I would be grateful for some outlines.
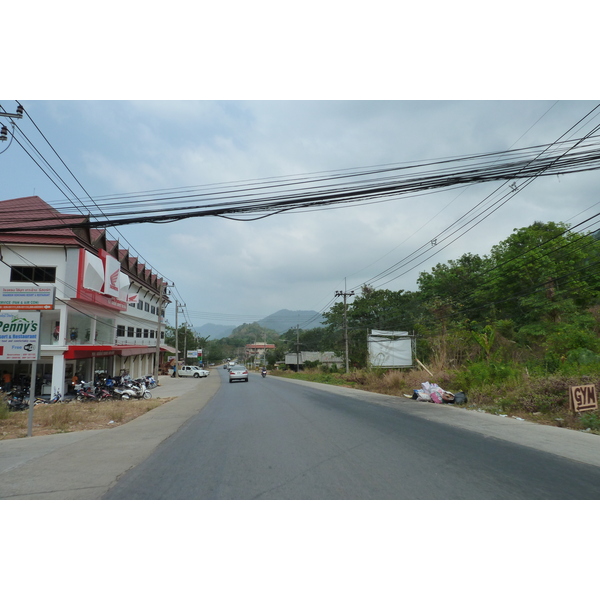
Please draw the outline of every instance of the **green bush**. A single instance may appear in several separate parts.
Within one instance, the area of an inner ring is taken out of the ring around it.
[[[516,383],[522,380],[522,372],[521,368],[510,364],[497,363],[493,362],[479,362],[470,364],[462,371],[457,373],[455,377],[456,388],[467,390],[481,386],[504,383],[511,381]]]
[[[0,420],[9,418],[10,413],[7,403],[4,399],[0,399]]]
[[[587,429],[595,430],[596,431],[600,430],[600,414],[597,412],[588,412],[580,415],[580,420],[582,428]]]

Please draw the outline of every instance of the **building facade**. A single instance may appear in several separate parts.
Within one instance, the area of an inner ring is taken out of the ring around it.
[[[266,359],[268,350],[273,350],[277,347],[273,344],[261,343],[255,343],[245,345],[245,361],[255,366],[266,364]]]
[[[161,352],[174,350],[164,345],[164,311],[168,300],[165,281],[115,241],[108,239],[105,230],[89,228],[89,217],[59,213],[37,196],[0,201],[0,286],[55,286],[54,309],[40,311],[40,357],[37,363],[36,393],[48,394],[67,391],[74,375],[85,381],[92,381],[98,375],[130,375],[134,378],[157,372]],[[32,368],[28,361],[12,362],[0,359],[0,370],[11,375],[13,382],[26,384]]]

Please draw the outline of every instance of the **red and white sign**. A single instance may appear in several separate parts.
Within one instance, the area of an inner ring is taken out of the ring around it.
[[[77,298],[91,303],[121,311],[127,310],[127,304],[128,278],[120,275],[120,263],[114,257],[110,256],[103,250],[99,250],[100,258],[96,257],[84,249],[80,249]],[[124,282],[124,299],[120,298],[120,284]],[[120,277],[124,277],[123,282]]]

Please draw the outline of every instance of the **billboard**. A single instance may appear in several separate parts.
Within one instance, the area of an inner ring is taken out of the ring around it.
[[[389,368],[394,367],[409,367],[413,365],[414,345],[413,338],[406,332],[400,332],[373,330],[368,337],[368,343],[369,361],[372,366]]]
[[[35,360],[39,359],[40,342],[39,344],[40,322],[40,313],[31,311],[17,312],[0,312],[0,361]]]
[[[11,310],[15,311],[20,310],[50,310],[54,308],[55,294],[55,286],[24,286],[12,285],[10,286],[0,286],[0,311]]]

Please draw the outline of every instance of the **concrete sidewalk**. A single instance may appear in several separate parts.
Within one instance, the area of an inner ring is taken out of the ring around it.
[[[0,441],[0,499],[100,499],[117,481],[121,475],[147,458],[161,442],[173,434],[190,418],[199,412],[216,392],[220,385],[220,377],[214,369],[208,378],[174,378],[163,376],[159,378],[160,386],[151,390],[153,397],[175,397],[175,399],[126,424],[110,429],[68,433]]]

